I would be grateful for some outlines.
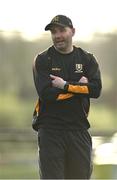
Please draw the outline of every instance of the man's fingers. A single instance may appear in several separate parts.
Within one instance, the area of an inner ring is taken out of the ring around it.
[[[50,77],[53,79],[55,79],[57,76],[50,74]]]
[[[83,75],[79,81],[81,83],[88,83],[88,79],[84,76]]]

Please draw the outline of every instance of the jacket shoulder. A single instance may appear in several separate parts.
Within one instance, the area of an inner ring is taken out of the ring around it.
[[[93,54],[79,47],[80,48],[77,48],[80,54],[85,56],[85,57],[89,58],[93,56]]]
[[[47,57],[48,53],[48,49],[45,50],[41,52],[36,55],[36,58],[42,58]]]
[[[49,48],[37,54],[34,59],[34,62],[41,62],[39,61],[43,62],[42,61],[44,62],[50,59],[51,59],[50,53],[51,49],[51,47],[49,47]]]
[[[78,53],[82,60],[85,60],[83,61],[88,63],[94,61],[92,62],[96,62],[97,61],[93,54],[79,47],[77,47],[77,49]]]
[[[51,66],[52,62],[51,53],[52,47],[49,47],[49,48],[40,53],[38,53],[34,59],[33,64],[33,69],[39,70],[40,67],[45,69],[49,69]]]

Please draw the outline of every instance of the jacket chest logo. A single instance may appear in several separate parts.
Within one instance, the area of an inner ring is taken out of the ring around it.
[[[75,73],[82,73],[83,71],[83,65],[81,64],[75,64]]]
[[[57,67],[52,67],[52,71],[60,71],[62,69]]]

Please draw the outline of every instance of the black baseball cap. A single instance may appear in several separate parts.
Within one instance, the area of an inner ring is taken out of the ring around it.
[[[58,15],[54,17],[49,24],[45,27],[45,31],[50,30],[51,30],[52,26],[57,25],[64,27],[68,27],[73,28],[73,26],[72,22],[70,18],[64,15]]]

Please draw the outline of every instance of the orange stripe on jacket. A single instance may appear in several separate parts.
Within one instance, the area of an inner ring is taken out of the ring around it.
[[[37,101],[35,108],[37,115],[38,115],[40,107],[39,106],[39,101]]]
[[[67,99],[73,96],[75,96],[71,93],[67,93],[65,94],[59,94],[57,98],[57,100],[62,100]]]
[[[73,85],[69,85],[68,88],[69,93],[70,92],[77,93],[81,93],[88,94],[89,92],[88,87],[86,86]]]

